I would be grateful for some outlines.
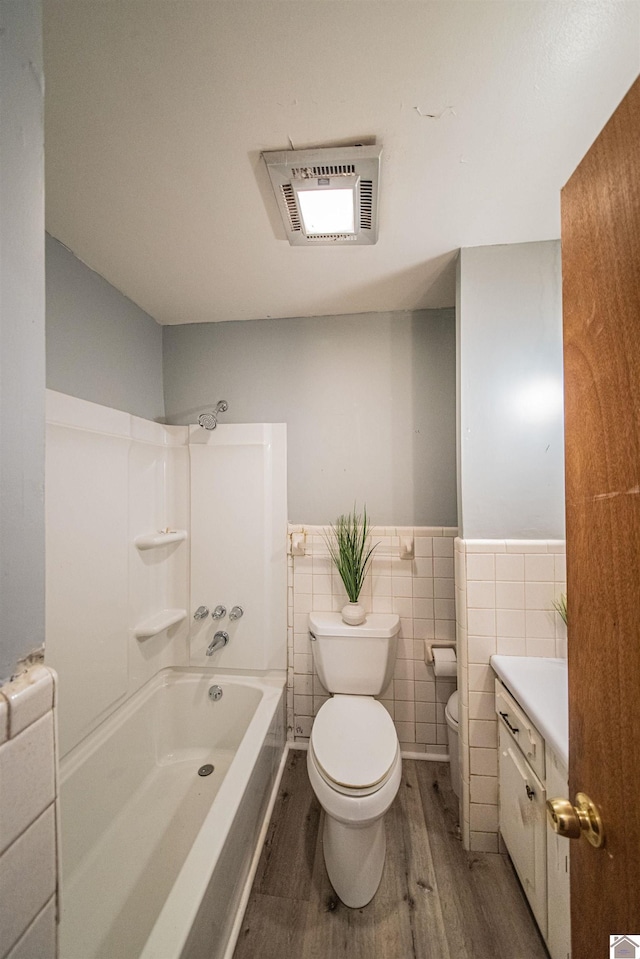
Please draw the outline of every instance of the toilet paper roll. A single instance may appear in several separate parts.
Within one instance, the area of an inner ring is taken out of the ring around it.
[[[455,678],[457,675],[457,660],[455,650],[450,648],[440,648],[434,647],[433,652],[434,672],[436,677],[447,678]]]

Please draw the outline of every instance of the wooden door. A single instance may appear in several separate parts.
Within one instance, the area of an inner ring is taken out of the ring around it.
[[[562,191],[562,250],[565,374],[567,542],[567,577],[569,625],[570,799],[579,791],[586,792],[600,808],[607,838],[604,849],[594,849],[583,838],[571,845],[572,956],[576,959],[609,957],[609,935],[640,933],[640,85],[637,81]]]

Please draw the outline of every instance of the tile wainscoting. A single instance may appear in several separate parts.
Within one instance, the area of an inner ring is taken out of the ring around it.
[[[462,783],[461,822],[465,848],[477,851],[498,851],[497,726],[494,703],[494,675],[490,665],[490,656],[496,654],[555,657],[567,658],[566,627],[552,604],[566,589],[566,561],[564,540],[469,540],[455,539],[455,582],[458,658],[458,681],[460,693],[460,754]]]
[[[55,959],[57,952],[57,913],[58,865],[57,860],[55,674],[46,667],[37,664],[0,688],[0,958],[5,959]]]
[[[372,539],[379,543],[360,598],[368,612],[396,612],[400,617],[401,625],[394,678],[379,698],[393,718],[404,755],[440,759],[448,755],[444,707],[456,683],[450,680],[435,679],[432,666],[425,663],[425,640],[434,639],[455,640],[454,538],[458,529],[437,527],[376,527]],[[315,714],[329,696],[315,674],[308,632],[309,611],[339,611],[348,600],[343,585],[331,562],[324,537],[325,526],[289,525],[289,538],[304,536],[304,555],[288,555],[288,648],[287,713],[288,739],[307,742]],[[414,559],[400,559],[400,544],[407,539],[414,539]]]

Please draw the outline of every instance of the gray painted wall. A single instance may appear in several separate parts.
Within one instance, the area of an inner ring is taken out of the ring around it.
[[[162,379],[162,328],[146,313],[78,259],[56,239],[46,235],[46,379],[48,388],[153,420],[164,420],[164,405]]]
[[[288,426],[288,493],[290,522],[328,523],[357,503],[365,503],[374,523],[385,525],[456,525],[455,424],[455,323],[453,310],[441,310],[170,326],[163,330],[165,401],[168,423],[196,423],[198,413],[224,398],[230,405],[220,422],[286,422]]]
[[[43,96],[41,13],[39,0],[0,0],[0,210],[0,482],[0,683],[11,676],[19,660],[41,645],[44,639],[44,277]]]
[[[459,521],[464,538],[564,538],[564,446],[562,388],[563,383],[560,240],[512,245],[462,249],[459,260],[457,315],[458,389]]]

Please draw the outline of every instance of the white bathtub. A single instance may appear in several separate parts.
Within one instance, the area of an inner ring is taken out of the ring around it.
[[[62,908],[60,959],[221,959],[231,953],[238,925],[236,919],[278,774],[285,743],[283,680],[218,675],[204,671],[165,669],[61,762]],[[222,698],[214,703],[207,692],[215,682],[224,690]],[[198,768],[210,762],[216,767],[211,776],[199,777]]]

